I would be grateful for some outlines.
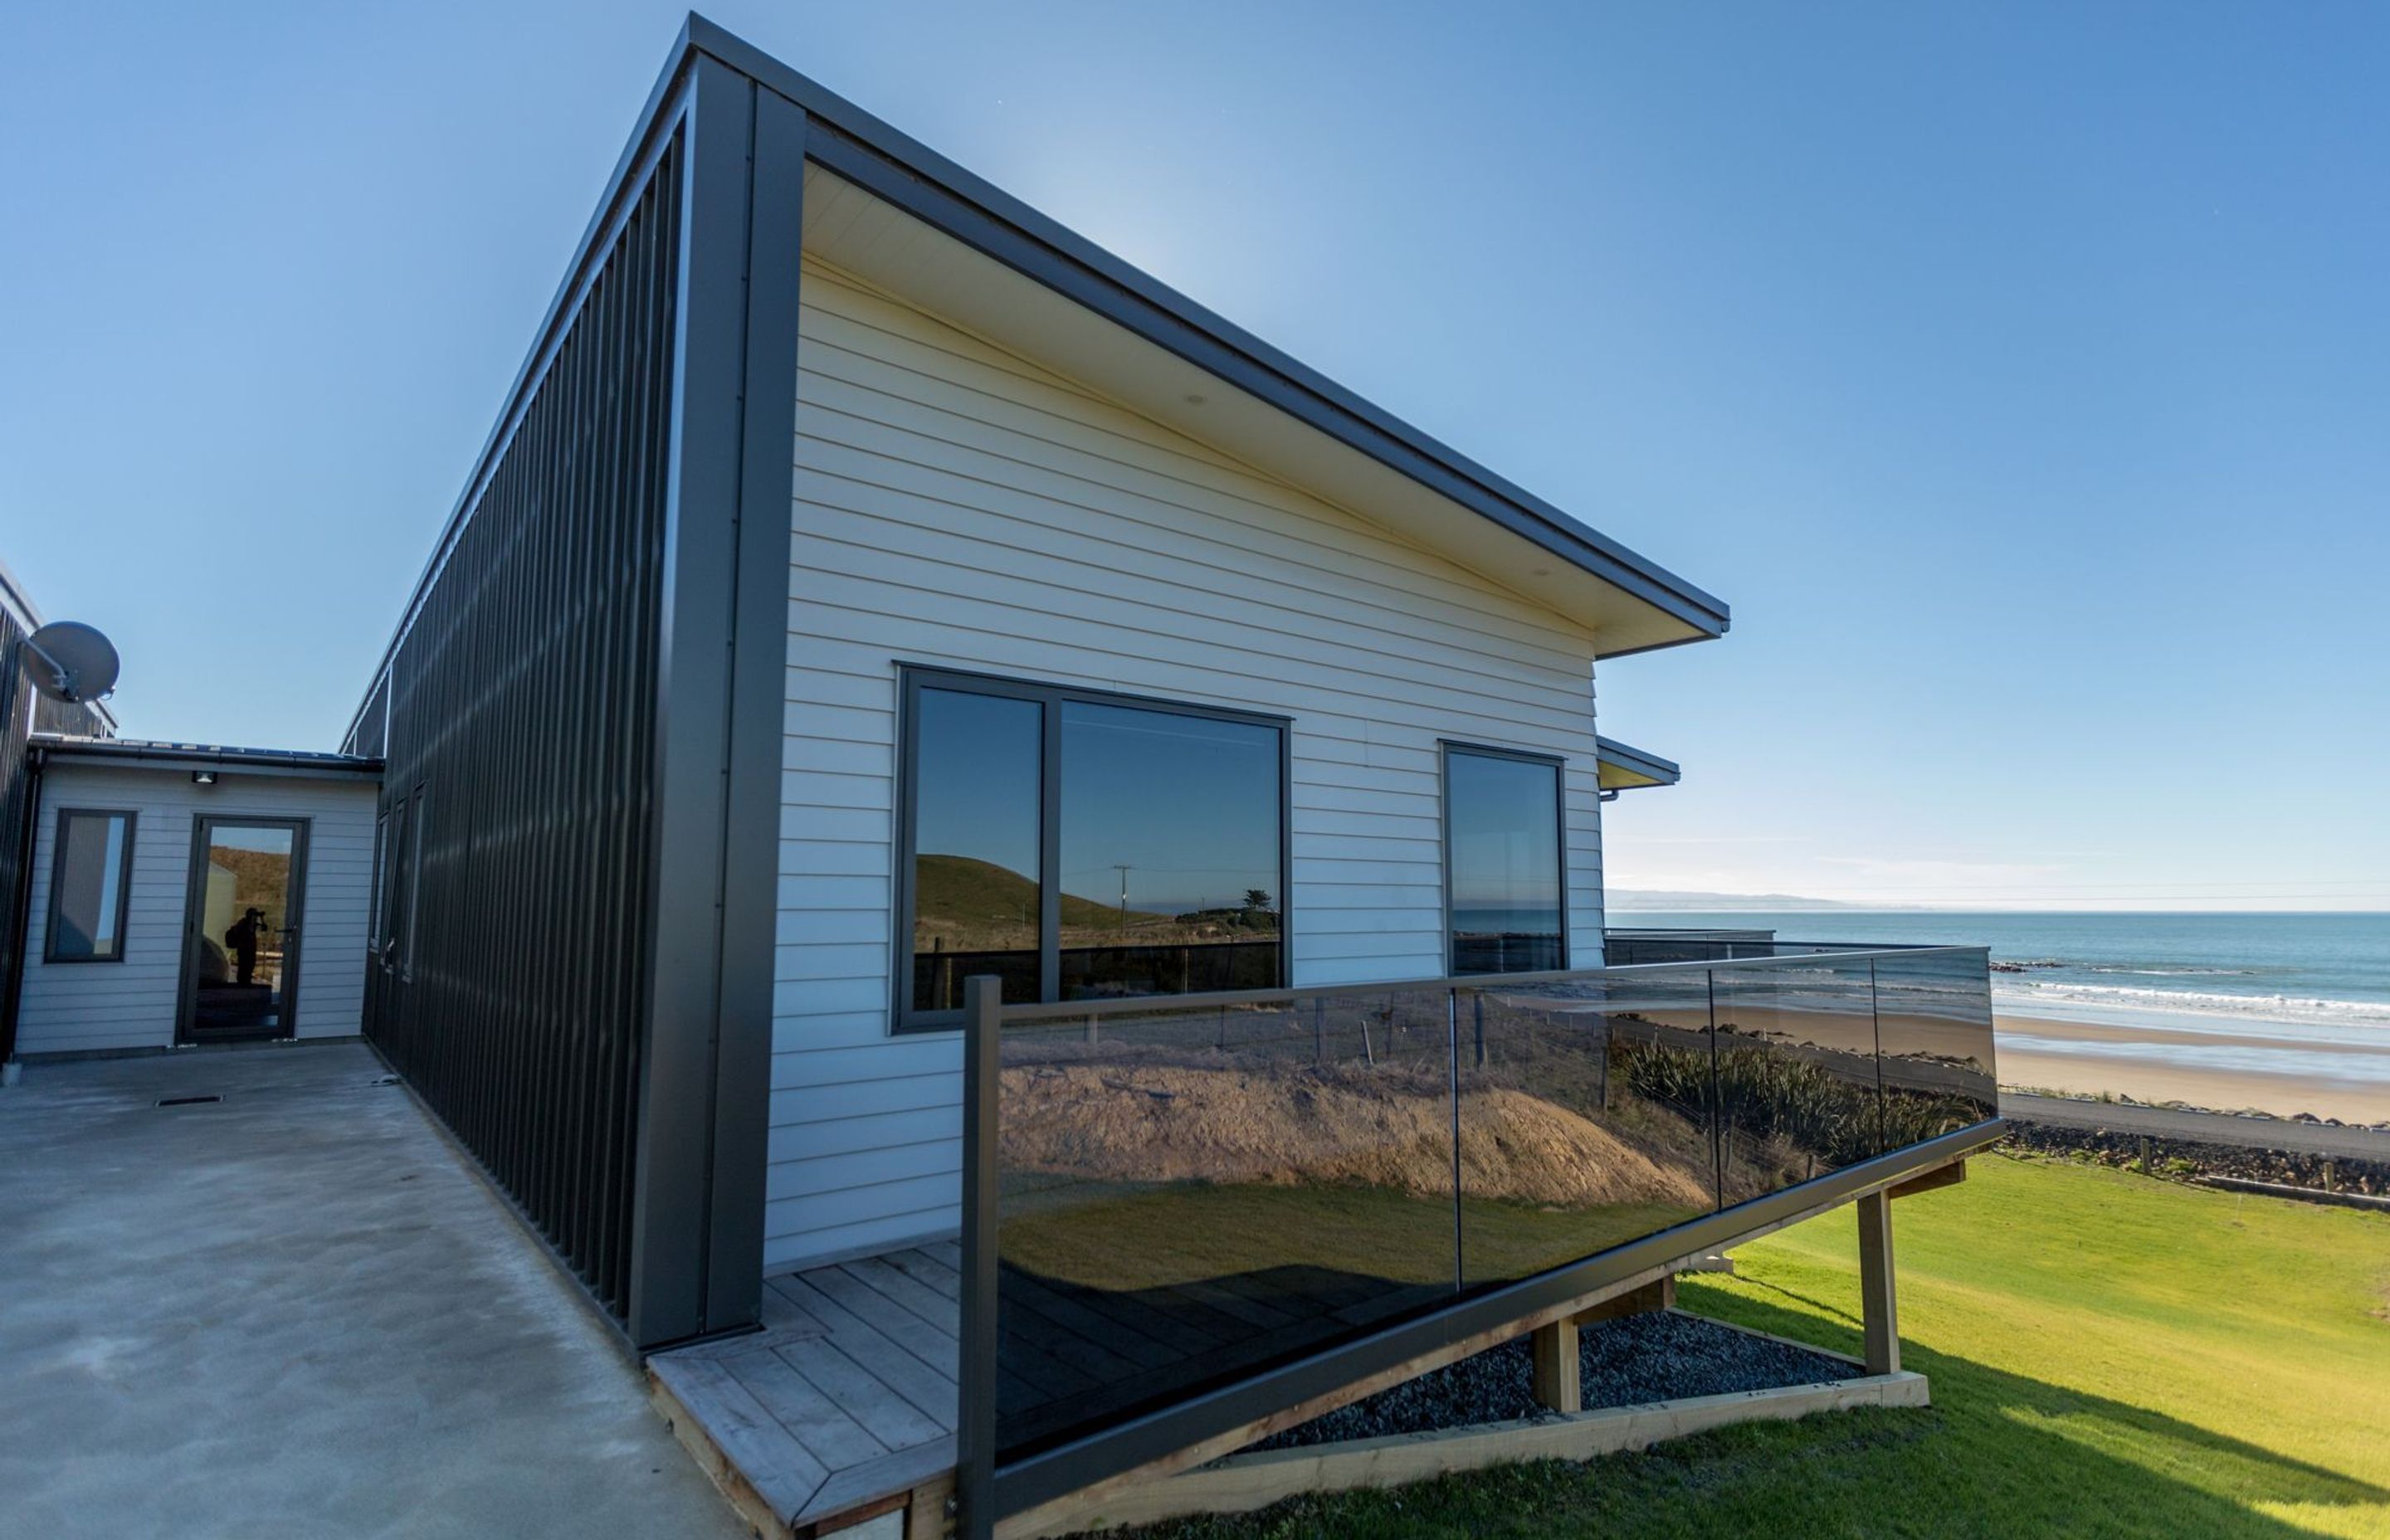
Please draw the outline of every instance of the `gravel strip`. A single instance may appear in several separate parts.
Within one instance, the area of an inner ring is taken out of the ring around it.
[[[1857,1378],[1865,1370],[1844,1360],[1755,1337],[1693,1315],[1656,1311],[1587,1327],[1581,1334],[1584,1406],[1590,1409]],[[1531,1398],[1532,1370],[1528,1341],[1520,1338],[1246,1446],[1250,1450],[1279,1449],[1515,1419],[1549,1420],[1557,1417]]]

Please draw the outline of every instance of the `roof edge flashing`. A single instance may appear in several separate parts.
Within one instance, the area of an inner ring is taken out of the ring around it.
[[[1728,605],[1254,336],[701,15],[690,13],[684,33],[690,45],[788,98],[821,126],[883,164],[890,176],[867,178],[862,185],[934,226],[1083,304],[1106,292],[1133,305],[1092,305],[1148,340],[1307,422],[1433,491],[1462,504],[1674,618],[1689,630],[1681,641],[1715,639],[1731,623]],[[822,163],[843,175],[855,171],[851,156]]]
[[[904,207],[985,251],[985,238],[1002,233],[1011,250],[988,254],[1084,303],[1095,293],[1113,297],[1097,309],[1239,389],[1247,390],[1638,599],[1683,628],[1679,636],[1596,654],[1612,657],[1721,637],[1730,626],[1726,602],[1506,480],[1089,241],[696,11],[687,13],[495,418],[343,732],[349,741],[443,563],[549,347],[647,151],[675,109],[682,83],[697,58],[709,58],[792,102],[815,122],[883,163],[891,180],[910,189]],[[954,206],[943,220],[914,206],[942,199]],[[975,216],[976,233],[952,228],[957,212]]]
[[[1682,777],[1679,764],[1604,736],[1597,735],[1599,781],[1604,791],[1677,785]]]

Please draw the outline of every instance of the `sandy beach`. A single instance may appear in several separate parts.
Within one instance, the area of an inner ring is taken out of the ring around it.
[[[2378,1052],[2384,1061],[2384,1079],[2355,1079],[2301,1063],[2307,1056],[2274,1038],[2217,1033],[2171,1031],[2161,1025],[2120,1026],[1998,1013],[1998,1077],[2004,1086],[2094,1095],[2104,1091],[2151,1102],[2178,1101],[2216,1110],[2258,1110],[2287,1117],[2304,1112],[2353,1123],[2390,1123],[2390,1041],[2375,1051],[2335,1046],[2334,1054]],[[2281,1070],[2223,1069],[2169,1056],[2172,1050],[2236,1047],[2263,1051],[2280,1060]],[[2080,1044],[2091,1051],[2083,1056],[2017,1046],[2020,1037]]]

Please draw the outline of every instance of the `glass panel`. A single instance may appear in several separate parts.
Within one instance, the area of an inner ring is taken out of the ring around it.
[[[1060,706],[1060,992],[1062,1000],[1273,988],[1281,982],[1279,899],[1281,864],[1280,729],[1146,709],[1069,701]]]
[[[1839,962],[1830,956],[1758,965],[1744,963],[1713,971],[1723,1198],[1728,1205],[1757,1198],[1878,1154],[1881,1117],[1872,990],[1868,962]]]
[[[62,813],[53,883],[56,894],[46,955],[52,961],[114,960],[122,956],[122,939],[120,932],[132,827],[131,815],[120,813]]]
[[[290,913],[295,831],[289,827],[211,825],[199,890],[199,956],[191,1025],[195,1036],[289,1035],[286,989],[296,940],[295,917]]]
[[[1000,1422],[1006,1458],[1356,1335],[1453,1295],[1456,1269],[1447,991],[1397,987],[1253,1007],[1164,1008],[1005,1030],[999,1083]]]
[[[1895,1149],[1921,1142],[1998,1116],[1996,1066],[1987,954],[1975,948],[1903,957],[1879,958],[1875,961],[1884,1103],[1884,1149]]]
[[[1711,1044],[1707,976],[1692,971],[1456,994],[1464,1278],[1471,1288],[1509,1281],[1570,1263],[1714,1211],[1716,1205],[1716,1149],[1710,1109]]]
[[[1037,702],[1008,697],[925,687],[918,694],[913,754],[913,1008],[918,1011],[960,1009],[965,980],[975,974],[997,975],[1007,1003],[1040,998],[1042,707]]]
[[[1557,765],[1454,750],[1446,758],[1452,969],[1455,974],[1553,970],[1565,967]]]

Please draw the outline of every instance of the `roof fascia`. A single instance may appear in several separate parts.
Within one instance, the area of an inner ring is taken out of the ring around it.
[[[1658,785],[1674,785],[1681,779],[1681,772],[1678,764],[1604,736],[1597,736],[1598,757],[1600,762],[1615,765],[1630,773],[1650,777],[1651,783]]]
[[[808,156],[884,199],[1202,368],[1658,609],[1696,632],[1686,642],[1724,635],[1731,621],[1725,602],[1563,513],[1178,293],[718,25],[692,12],[683,32],[689,44],[796,103],[812,120]]]

